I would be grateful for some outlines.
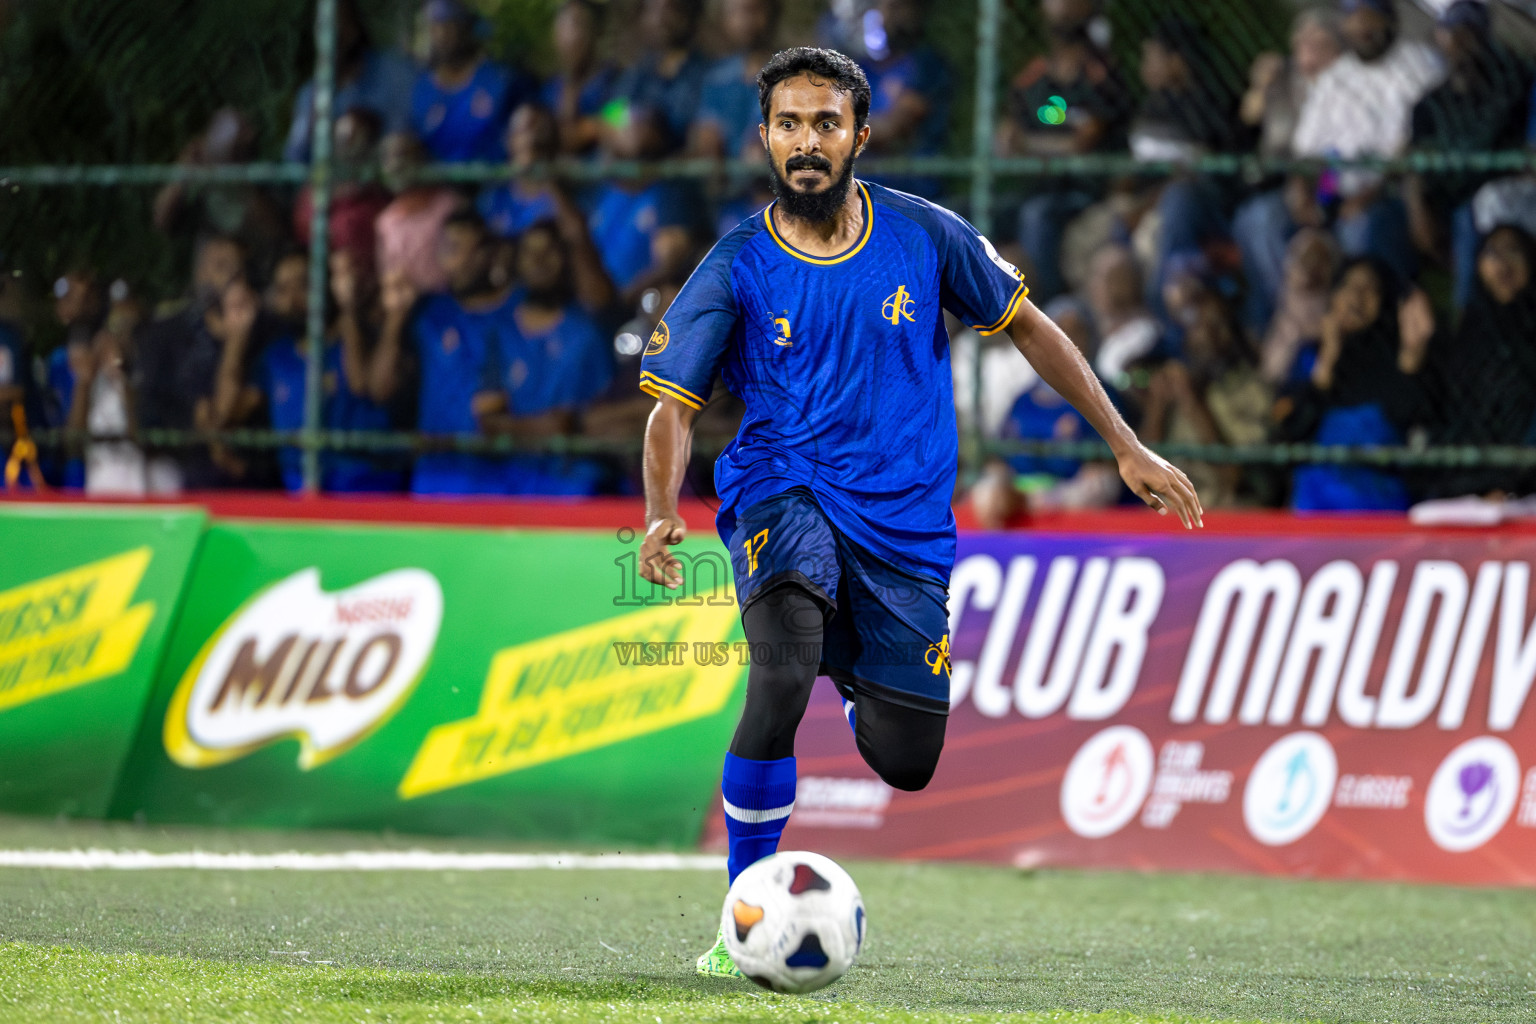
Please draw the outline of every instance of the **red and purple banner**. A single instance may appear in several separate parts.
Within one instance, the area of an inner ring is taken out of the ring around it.
[[[933,782],[921,793],[893,792],[863,765],[829,684],[821,680],[797,742],[801,782],[784,845],[836,855],[981,860],[1019,864],[1234,871],[1490,884],[1536,884],[1536,710],[1529,705],[1536,672],[1536,536],[1348,531],[1288,536],[963,534],[950,592],[952,711],[944,754]],[[718,846],[724,831],[717,811],[708,838]]]

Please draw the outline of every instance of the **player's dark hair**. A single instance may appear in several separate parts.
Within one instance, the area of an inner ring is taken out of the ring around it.
[[[757,75],[761,111],[765,123],[770,119],[772,91],[782,81],[803,74],[829,81],[852,99],[856,130],[863,128],[867,122],[871,99],[871,90],[864,72],[854,60],[835,50],[809,47],[794,47],[777,52]]]

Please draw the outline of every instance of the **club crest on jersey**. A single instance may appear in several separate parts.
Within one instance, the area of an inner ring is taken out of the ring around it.
[[[659,321],[651,336],[644,351],[645,357],[658,354],[665,350],[669,341],[669,329],[664,321]]]
[[[883,299],[882,310],[883,318],[893,325],[898,325],[903,317],[910,322],[914,321],[914,313],[915,304],[910,293],[906,289],[904,285],[899,285],[895,292]]]
[[[773,319],[774,344],[787,347],[792,345],[791,336],[791,326],[786,311],[784,316]]]

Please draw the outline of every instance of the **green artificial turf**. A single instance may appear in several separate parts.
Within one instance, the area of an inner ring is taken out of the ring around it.
[[[848,977],[811,997],[773,996],[745,982],[706,981],[693,975],[693,958],[714,939],[724,878],[704,871],[314,872],[0,870],[0,1021],[251,1021],[912,1021],[992,1020],[995,1013],[1023,1012],[1018,1021],[1265,1020],[1536,1021],[1536,892],[1181,875],[1020,871],[979,866],[849,863],[870,913],[870,943]],[[484,842],[44,824],[0,818],[0,847],[272,850],[407,847],[489,849]]]

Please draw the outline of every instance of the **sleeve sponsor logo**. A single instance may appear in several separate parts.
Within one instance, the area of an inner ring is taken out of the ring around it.
[[[658,354],[665,350],[669,342],[670,336],[669,328],[664,321],[660,321],[657,325],[649,339],[643,355],[650,356]]]
[[[704,601],[696,605],[641,610],[501,650],[494,654],[475,717],[435,727],[428,735],[398,787],[401,798],[410,799],[579,754],[718,713],[734,691],[740,674],[682,657],[647,657],[646,651],[668,652],[685,646],[684,640],[712,645],[725,641],[739,620],[734,603]]]
[[[166,751],[175,762],[189,768],[205,768],[235,760],[265,745],[293,736],[301,742],[299,767],[307,771],[345,752],[389,719],[405,701],[423,673],[438,637],[443,611],[442,589],[434,575],[420,568],[397,569],[332,594],[321,590],[319,569],[309,567],[264,589],[238,610],[209,638],[182,678],[170,704],[163,730]]]
[[[129,666],[154,615],[157,605],[149,600],[130,607],[130,602],[152,558],[152,550],[146,546],[0,592],[0,711],[119,674]]]
[[[1022,280],[1023,276],[1016,266],[1012,264],[1001,256],[989,239],[982,235],[977,235],[978,239],[982,245],[987,256],[1000,270],[1017,280]]]

